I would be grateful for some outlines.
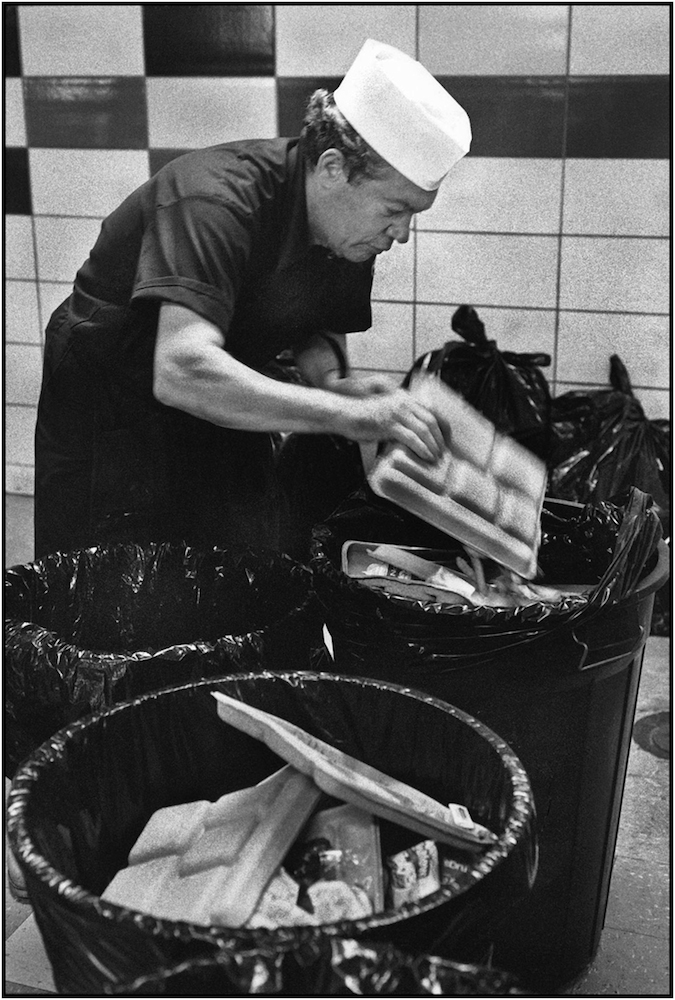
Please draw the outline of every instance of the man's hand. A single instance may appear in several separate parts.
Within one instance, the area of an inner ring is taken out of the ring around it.
[[[362,442],[377,441],[395,441],[408,447],[423,460],[433,462],[439,458],[444,448],[444,439],[434,413],[422,404],[407,390],[398,388],[393,391],[354,398],[344,398],[343,411],[338,432],[351,439]]]

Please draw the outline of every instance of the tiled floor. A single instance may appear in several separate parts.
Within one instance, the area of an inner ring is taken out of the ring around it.
[[[670,713],[670,639],[663,637],[651,637],[647,643],[637,707],[635,735],[643,745],[632,739],[607,916],[599,952],[593,965],[568,994],[579,996],[673,996],[670,969],[670,753],[650,745],[641,730],[649,731],[648,719],[658,713]],[[43,995],[55,992],[51,972],[30,907],[14,903],[5,887],[5,938],[6,942],[5,995]],[[5,566],[30,560],[32,553],[32,502],[28,497],[7,497],[5,516]]]

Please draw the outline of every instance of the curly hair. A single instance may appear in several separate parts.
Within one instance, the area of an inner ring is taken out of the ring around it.
[[[307,164],[311,167],[315,167],[321,154],[328,149],[336,149],[344,156],[348,181],[353,182],[378,177],[389,168],[387,162],[374,151],[344,117],[335,103],[333,95],[324,89],[317,89],[310,97],[305,114],[303,128],[301,134],[301,148]]]

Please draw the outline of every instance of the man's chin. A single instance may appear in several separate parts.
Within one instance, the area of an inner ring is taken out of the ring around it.
[[[359,263],[369,260],[375,256],[378,251],[369,246],[358,246],[351,248],[347,248],[341,255],[352,262]]]

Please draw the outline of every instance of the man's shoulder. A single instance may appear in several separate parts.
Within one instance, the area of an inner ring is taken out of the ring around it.
[[[274,190],[282,188],[292,181],[297,167],[297,139],[278,138],[243,140],[216,145],[193,151],[171,161],[156,177],[156,190],[160,193],[159,200],[194,197],[229,201],[234,196],[236,202],[243,198],[247,202],[267,199]]]
[[[226,177],[230,174],[242,176],[253,176],[275,175],[284,179],[294,168],[298,140],[285,138],[242,140],[220,144],[194,151],[176,161],[176,169],[199,172],[205,170],[212,173],[213,178]]]

